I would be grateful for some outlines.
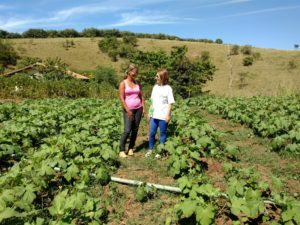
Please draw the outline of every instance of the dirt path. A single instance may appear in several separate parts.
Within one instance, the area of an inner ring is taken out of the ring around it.
[[[174,193],[170,193],[163,191],[157,191],[153,198],[144,203],[137,201],[135,195],[137,187],[120,184],[112,183],[109,188],[111,197],[114,201],[111,207],[111,211],[109,221],[109,225],[130,224],[145,224],[149,225],[164,224],[167,212],[167,210],[176,204],[179,200],[179,195]],[[144,155],[147,150],[148,142],[148,132],[149,128],[148,123],[144,118],[140,126],[139,133],[136,144],[136,150],[134,156],[125,159],[121,159],[121,164],[119,168],[113,176],[123,178],[158,184],[176,186],[176,182],[173,178],[169,176],[165,159],[157,160],[153,158],[145,158]]]
[[[270,146],[269,148],[270,141],[267,139],[260,138],[254,135],[253,134],[252,130],[242,125],[234,123],[228,120],[226,120],[217,115],[213,115],[202,111],[201,114],[207,121],[207,122],[218,130],[226,134],[224,138],[227,142],[231,143],[239,147],[240,151],[240,163],[248,167],[254,167],[258,170],[261,175],[262,179],[270,180],[273,175],[278,177],[285,182],[285,190],[292,194],[300,194],[300,160],[290,156],[282,156],[275,152],[270,151]]]

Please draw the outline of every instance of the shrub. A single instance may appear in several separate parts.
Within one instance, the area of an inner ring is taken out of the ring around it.
[[[254,52],[252,55],[254,59],[254,60],[258,60],[261,59],[261,54],[258,52]]]
[[[136,47],[134,46],[137,46],[137,40],[136,36],[132,35],[127,35],[129,36],[124,36],[123,39],[123,43],[126,44]]]
[[[12,46],[9,42],[6,42],[1,39],[0,40],[0,65],[3,65],[1,66],[6,67],[8,65],[15,65],[17,61],[18,56],[16,52]]]
[[[63,42],[63,48],[64,46],[65,50],[67,50],[72,47],[75,47],[75,44],[73,40],[65,40],[64,44]]]
[[[28,57],[26,56],[22,58],[17,64],[17,68],[22,68],[33,64],[37,62],[42,62],[42,60],[40,58],[36,57]]]
[[[118,81],[116,73],[114,69],[109,67],[97,67],[96,71],[95,72],[93,80],[94,82],[99,84],[101,83],[108,84],[114,87],[118,87]]]
[[[241,52],[245,55],[251,55],[252,53],[252,46],[250,45],[246,45],[241,48]]]
[[[252,65],[254,60],[253,57],[254,56],[246,56],[243,60],[243,65],[246,66],[251,66]]]
[[[295,61],[294,60],[290,60],[288,63],[288,70],[292,70],[297,68],[297,65]]]
[[[239,53],[239,46],[237,45],[233,45],[230,52],[230,55],[238,55]]]

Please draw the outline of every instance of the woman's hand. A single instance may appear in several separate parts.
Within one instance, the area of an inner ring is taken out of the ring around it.
[[[165,121],[166,119],[166,121],[168,124],[171,118],[170,115],[167,115]]]
[[[132,121],[133,119],[134,114],[133,113],[132,111],[128,110],[127,113],[129,120]]]

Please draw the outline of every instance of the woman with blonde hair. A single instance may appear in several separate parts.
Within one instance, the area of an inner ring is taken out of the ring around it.
[[[120,82],[119,87],[119,98],[123,108],[124,130],[120,140],[120,148],[119,157],[126,158],[128,153],[129,156],[132,156],[134,151],[133,150],[137,136],[138,131],[141,118],[144,114],[144,98],[142,92],[141,84],[136,80],[138,73],[138,68],[135,64],[130,64],[126,70],[124,80]],[[128,147],[128,151],[126,151],[125,147],[127,140],[130,136],[129,146]]]

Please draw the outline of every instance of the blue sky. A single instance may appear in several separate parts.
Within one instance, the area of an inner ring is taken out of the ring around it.
[[[294,0],[142,0],[138,1],[128,0],[87,0],[83,1],[73,0],[0,0],[0,29],[8,31],[21,33],[30,28],[34,28],[62,30],[68,28],[73,28],[79,31],[85,28],[111,29],[113,28],[125,31],[148,33],[163,33],[184,38],[194,38],[198,39],[205,38],[214,40],[220,38],[227,44],[251,45],[255,47],[293,50],[295,44],[300,44],[300,0]]]

